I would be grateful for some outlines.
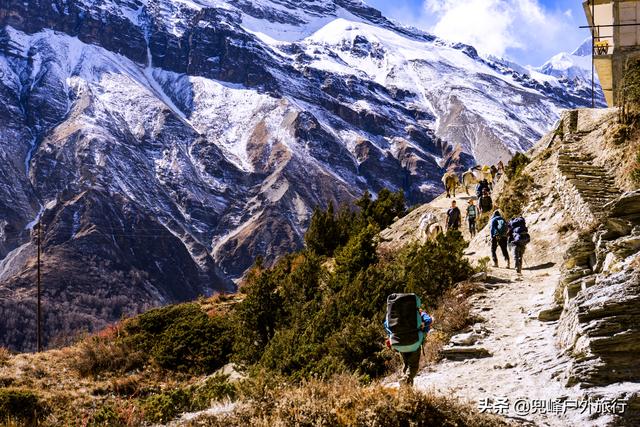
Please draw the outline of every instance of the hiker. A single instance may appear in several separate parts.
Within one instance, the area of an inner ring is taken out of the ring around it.
[[[483,193],[478,202],[478,207],[481,214],[487,214],[491,212],[493,208],[493,204],[491,196],[489,195],[489,191],[485,189]]]
[[[518,274],[521,274],[523,258],[526,247],[530,240],[530,236],[527,229],[525,219],[522,217],[513,218],[509,223],[509,233],[508,242],[513,248],[515,267]]]
[[[458,230],[460,226],[461,218],[461,213],[459,209],[456,205],[455,199],[451,204],[451,208],[447,212],[447,231],[452,230]]]
[[[471,237],[474,237],[476,233],[476,221],[478,214],[478,210],[474,203],[474,199],[469,199],[466,214],[467,219],[469,227],[469,230]]]
[[[411,386],[419,368],[420,352],[424,338],[428,332],[434,319],[421,309],[421,302],[419,297],[412,293],[398,293],[389,295],[387,299],[387,310],[384,323],[384,327],[388,337],[385,344],[388,348],[392,348],[401,354],[403,362],[402,376],[399,381],[401,385]]]
[[[491,251],[494,267],[498,267],[497,248],[499,245],[507,265],[508,270],[510,267],[510,262],[508,250],[507,248],[509,228],[507,223],[498,210],[496,210],[493,215],[490,222],[491,244]]]
[[[485,179],[482,179],[478,184],[476,188],[476,194],[478,199],[483,195],[485,188],[489,193],[491,189],[489,182]]]

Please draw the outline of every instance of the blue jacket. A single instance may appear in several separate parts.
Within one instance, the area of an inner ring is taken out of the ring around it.
[[[492,217],[491,219],[490,228],[491,238],[495,237],[498,233],[497,226],[498,219],[502,219],[505,223],[505,227],[507,227],[507,224],[505,219],[501,216],[499,212],[495,212]]]
[[[422,344],[425,335],[429,332],[432,319],[427,313],[423,311],[420,315],[422,320],[422,329],[418,332],[419,336],[419,341],[413,345],[407,346],[393,346],[394,349],[400,352],[412,352],[417,350]],[[389,338],[392,332],[389,329],[387,320],[385,318],[384,324],[384,328],[386,333]]]

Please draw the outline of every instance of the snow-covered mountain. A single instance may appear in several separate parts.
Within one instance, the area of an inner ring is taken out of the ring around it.
[[[259,254],[268,261],[302,244],[302,235],[314,207],[328,202],[347,203],[368,189],[374,193],[384,187],[403,191],[410,203],[426,202],[441,191],[440,177],[447,167],[496,162],[531,146],[556,120],[561,109],[589,104],[590,94],[567,79],[541,81],[500,62],[480,58],[471,46],[449,43],[417,30],[401,27],[358,0],[46,0],[4,0],[0,5],[0,259],[0,312],[17,319],[15,327],[0,330],[0,343],[23,349],[30,340],[23,332],[34,319],[30,305],[35,274],[33,224],[43,224],[45,302],[59,309],[46,312],[57,332],[97,327],[145,307],[235,288],[231,280],[240,277]]]
[[[547,62],[537,69],[541,73],[559,78],[591,80],[592,59],[591,50],[591,38],[588,38],[577,48],[571,53],[562,52],[554,56]]]
[[[590,99],[591,95],[591,78],[592,74],[591,53],[591,38],[588,38],[577,48],[571,53],[563,52],[556,54],[541,66],[537,67],[529,66],[523,66],[503,58],[489,58],[494,62],[510,68],[520,74],[543,84],[565,91],[581,98]],[[606,102],[601,87],[599,86],[597,74],[594,74],[595,82],[595,93],[596,107],[606,107]]]

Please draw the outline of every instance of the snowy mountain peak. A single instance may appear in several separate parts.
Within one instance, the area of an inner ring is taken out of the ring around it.
[[[576,56],[586,56],[591,57],[592,49],[592,40],[590,36],[583,41],[581,45],[572,52],[571,55]]]
[[[562,52],[554,56],[548,61],[536,70],[544,74],[558,78],[562,78],[578,82],[581,81],[590,83],[591,79],[591,39],[587,39],[576,49],[571,53]]]

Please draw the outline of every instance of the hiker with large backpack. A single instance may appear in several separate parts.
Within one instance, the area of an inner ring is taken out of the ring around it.
[[[392,348],[401,354],[403,362],[402,375],[399,382],[403,385],[412,386],[415,377],[419,369],[420,352],[424,338],[430,328],[433,318],[421,309],[421,299],[413,293],[395,293],[388,296],[387,301],[387,310],[384,325],[385,330],[388,336],[386,343],[387,347]]]
[[[510,268],[510,260],[507,246],[508,244],[509,227],[507,221],[502,216],[498,209],[496,210],[493,215],[490,222],[491,244],[491,250],[494,267],[498,267],[497,251],[497,247],[500,247],[504,258],[507,263],[507,268]]]
[[[493,208],[493,202],[488,190],[485,189],[482,194],[478,201],[478,206],[481,214],[487,214],[491,212]]]
[[[469,230],[471,237],[474,237],[476,233],[476,221],[478,214],[478,210],[474,203],[474,201],[471,197],[468,202],[466,213],[467,219],[469,226]]]
[[[457,230],[460,228],[461,218],[461,214],[460,210],[456,205],[455,199],[451,204],[451,208],[447,212],[447,220],[446,224],[447,226],[447,230]]]
[[[512,245],[514,254],[514,260],[517,273],[521,274],[523,258],[525,252],[526,246],[530,241],[530,237],[525,219],[522,217],[513,218],[509,223],[509,231],[508,242]]]

